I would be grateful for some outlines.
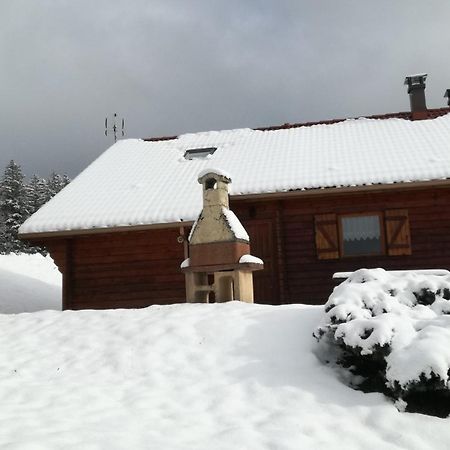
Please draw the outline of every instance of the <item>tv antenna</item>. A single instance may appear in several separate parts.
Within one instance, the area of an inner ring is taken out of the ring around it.
[[[114,113],[113,117],[112,124],[109,128],[108,125],[108,117],[105,118],[105,136],[107,136],[112,133],[114,137],[114,141],[117,142],[117,137],[118,135],[122,137],[124,137],[124,119],[118,120],[117,115],[117,113]]]

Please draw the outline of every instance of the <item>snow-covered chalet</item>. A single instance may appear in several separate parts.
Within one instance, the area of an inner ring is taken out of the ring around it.
[[[63,309],[136,307],[185,302],[185,281],[179,264],[188,257],[187,235],[202,206],[201,187],[197,181],[198,173],[207,168],[222,169],[231,175],[230,205],[250,235],[252,254],[264,260],[264,269],[254,274],[255,302],[272,304],[293,303],[325,303],[334,285],[331,274],[361,268],[382,267],[386,269],[450,268],[450,108],[428,109],[425,102],[425,74],[406,78],[412,108],[407,112],[317,123],[288,124],[266,128],[203,132],[163,138],[121,140],[108,149],[66,187],[21,226],[20,237],[46,246],[63,274]]]

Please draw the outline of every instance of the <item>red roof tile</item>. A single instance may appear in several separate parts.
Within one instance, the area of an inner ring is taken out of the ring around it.
[[[343,119],[334,119],[322,121],[298,123],[286,123],[281,125],[253,128],[254,130],[265,131],[269,131],[294,128],[305,127],[323,124],[335,124],[349,119],[345,118]],[[367,116],[360,116],[371,119],[381,119],[398,118],[408,120],[413,120],[412,112],[408,111],[406,112],[401,112]],[[445,108],[429,109],[425,112],[425,117],[421,117],[421,119],[433,119],[450,113],[450,106]],[[178,139],[176,134],[172,136],[167,136],[144,138],[143,141],[161,141]]]

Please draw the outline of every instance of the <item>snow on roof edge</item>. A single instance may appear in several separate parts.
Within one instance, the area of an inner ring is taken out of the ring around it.
[[[306,127],[291,127],[274,130],[241,129],[184,134],[171,141],[146,141],[139,139],[120,140],[97,158],[62,191],[23,224],[19,231],[21,235],[61,232],[76,232],[170,224],[195,220],[200,210],[201,196],[194,186],[198,173],[211,165],[222,167],[236,178],[230,192],[232,197],[262,197],[274,194],[290,195],[294,193],[336,191],[343,188],[351,189],[397,187],[412,183],[447,182],[450,178],[448,150],[448,138],[450,134],[450,113],[431,120],[412,121],[401,118],[362,118]],[[187,161],[182,157],[186,147],[218,146],[214,156],[205,160]],[[175,187],[180,182],[184,184],[183,192]],[[111,180],[113,176],[119,181],[113,184]],[[170,175],[172,187],[167,184]]]
[[[199,214],[195,214],[194,218],[180,218],[174,221],[141,223],[131,224],[127,223],[101,226],[95,226],[88,228],[49,229],[45,231],[22,231],[22,228],[32,216],[25,221],[19,229],[18,233],[20,238],[25,239],[48,235],[46,234],[65,236],[85,234],[90,234],[107,232],[122,232],[130,230],[137,230],[154,229],[181,226],[193,226]],[[357,192],[365,188],[374,190],[386,188],[399,189],[404,188],[406,185],[420,183],[424,188],[428,185],[432,186],[438,182],[448,182],[450,185],[450,178],[435,179],[423,181],[420,180],[402,181],[387,183],[369,183],[358,185],[317,187],[315,188],[302,188],[290,190],[278,191],[259,193],[237,193],[229,196],[236,199],[243,197],[247,198],[252,197],[258,198],[269,197],[273,195],[279,195],[318,194],[319,191],[326,192],[334,191],[334,193],[347,189],[351,189],[351,192]]]

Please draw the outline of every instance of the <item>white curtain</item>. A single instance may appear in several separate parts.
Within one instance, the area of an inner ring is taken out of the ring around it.
[[[380,238],[380,225],[379,216],[357,216],[355,217],[343,217],[342,220],[343,235],[344,241],[360,240],[365,239],[371,239]]]

